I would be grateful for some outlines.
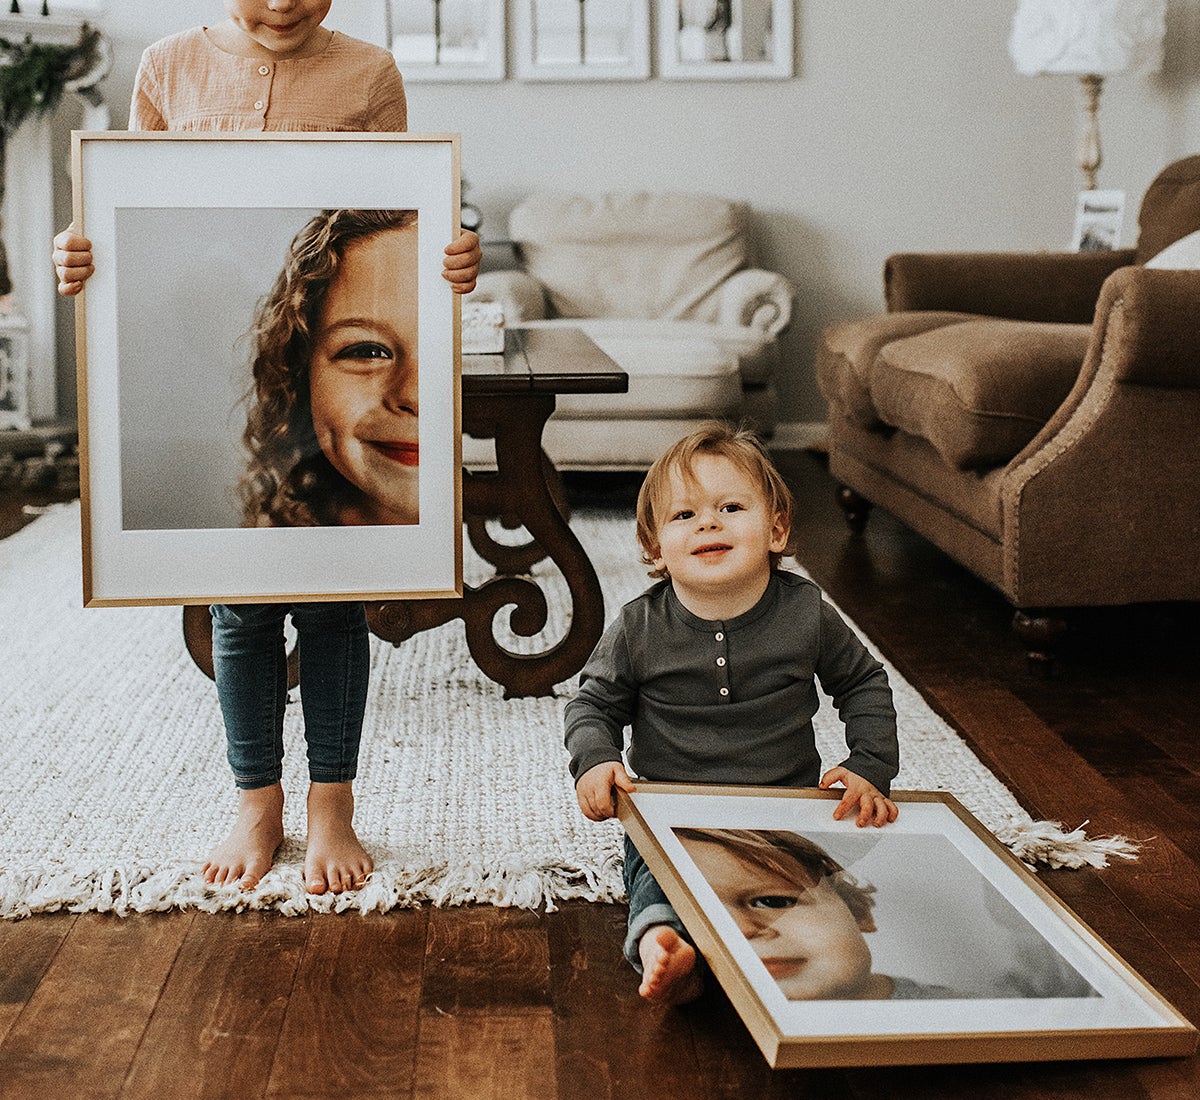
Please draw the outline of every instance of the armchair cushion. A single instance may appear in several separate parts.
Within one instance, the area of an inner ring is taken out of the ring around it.
[[[606,317],[716,320],[720,287],[733,273],[752,266],[747,233],[748,211],[745,205],[707,196],[639,192],[588,195],[544,194],[532,196],[511,211],[509,234],[518,243],[525,268],[544,288],[553,313],[563,317]]]
[[[981,318],[892,341],[881,348],[870,367],[869,384],[871,400],[883,423],[928,440],[949,463],[961,469],[990,467],[1010,460],[1036,435],[1072,389],[1089,346],[1091,326]]]

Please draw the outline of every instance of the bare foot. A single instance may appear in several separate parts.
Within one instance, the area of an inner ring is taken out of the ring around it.
[[[639,988],[640,995],[652,1003],[666,1005],[681,1005],[699,997],[703,989],[703,979],[697,968],[697,955],[695,949],[672,928],[665,925],[656,925],[647,930],[639,942],[639,954],[644,967],[643,980]]]
[[[314,783],[310,785],[307,802],[308,816],[308,841],[304,869],[305,884],[308,891],[313,894],[336,893],[361,888],[373,868],[373,861],[360,843],[352,826],[354,801],[351,783]]]
[[[202,874],[206,882],[217,885],[238,884],[245,890],[253,889],[271,867],[276,852],[284,839],[283,820],[283,791],[280,783],[271,786],[250,790],[239,790],[238,813],[234,827],[223,843],[218,846],[202,868]]]

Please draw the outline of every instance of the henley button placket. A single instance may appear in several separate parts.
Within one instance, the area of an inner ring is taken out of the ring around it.
[[[716,667],[721,670],[718,674],[718,681],[720,685],[718,691],[719,696],[722,701],[728,700],[730,693],[728,669],[727,647],[725,643],[726,635],[722,629],[714,633],[714,639],[717,643],[717,655],[715,661]]]
[[[259,95],[253,104],[253,111],[265,113],[270,94],[271,78],[273,74],[273,66],[266,64],[261,64],[257,70],[258,74],[264,78],[263,85]]]

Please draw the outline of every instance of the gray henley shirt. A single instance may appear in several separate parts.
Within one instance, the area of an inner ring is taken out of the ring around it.
[[[820,705],[816,680],[831,698],[843,722],[849,754],[841,764],[888,794],[899,765],[895,710],[885,671],[811,581],[792,572],[774,571],[763,596],[752,609],[729,621],[704,621],[683,607],[668,581],[660,582],[624,606],[604,634],[582,672],[578,694],[565,707],[565,740],[575,781],[599,762],[621,761],[625,727],[631,727],[628,761],[632,773],[647,780],[802,787],[817,785],[822,771],[811,720]]]

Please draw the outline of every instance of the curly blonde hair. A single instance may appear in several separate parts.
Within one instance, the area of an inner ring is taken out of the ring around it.
[[[637,538],[642,550],[641,561],[652,568],[660,550],[659,531],[667,507],[672,473],[678,473],[687,481],[693,477],[696,455],[708,455],[726,458],[761,490],[769,515],[781,519],[789,536],[783,551],[770,554],[772,569],[776,568],[783,557],[794,552],[791,530],[795,507],[791,492],[760,440],[751,430],[714,421],[699,427],[675,443],[653,463],[640,488],[636,504]],[[664,566],[650,569],[649,577],[662,578],[669,574]]]
[[[252,383],[246,396],[247,422],[242,438],[250,458],[238,486],[246,525],[308,526],[337,524],[340,507],[353,493],[353,487],[336,471],[319,447],[313,424],[310,397],[310,367],[320,315],[327,294],[350,244],[386,231],[416,227],[416,210],[334,210],[325,210],[310,220],[291,241],[283,267],[270,290],[257,304],[250,334]]]

